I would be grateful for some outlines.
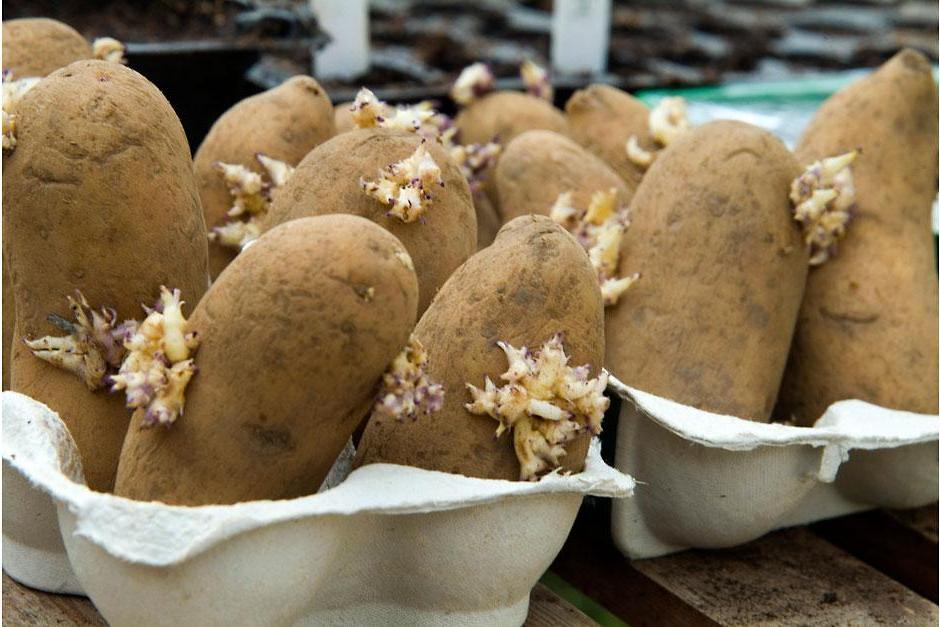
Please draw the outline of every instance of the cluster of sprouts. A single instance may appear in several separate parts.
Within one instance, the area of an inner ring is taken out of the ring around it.
[[[628,210],[620,202],[619,195],[615,187],[605,191],[598,191],[593,194],[589,205],[586,209],[573,207],[572,192],[564,192],[559,195],[550,212],[550,217],[575,236],[587,252],[598,279],[605,306],[615,305],[621,296],[640,277],[639,272],[619,279],[616,275],[619,263],[621,243],[623,236],[630,224]]]
[[[431,380],[427,373],[428,359],[426,351],[420,341],[412,337],[408,344],[394,360],[384,375],[376,403],[373,409],[373,415],[382,418],[389,418],[401,421],[408,419],[413,421],[437,411],[443,407],[444,393],[443,386]]]
[[[683,133],[690,129],[691,125],[688,120],[685,100],[680,97],[668,97],[662,99],[651,111],[649,115],[649,135],[658,147],[652,151],[641,148],[638,136],[632,134],[626,143],[626,149],[627,155],[631,162],[645,169],[649,167],[655,159],[659,150],[669,145]]]
[[[820,265],[829,259],[834,252],[838,241],[844,236],[855,205],[855,190],[851,166],[859,151],[851,152],[814,162],[791,184],[790,199],[794,206],[794,219],[801,223],[805,242],[810,248],[810,265]]]
[[[259,153],[255,157],[267,174],[267,178],[241,164],[231,164],[218,161],[212,165],[221,176],[232,199],[232,205],[226,214],[231,219],[221,226],[212,228],[209,234],[209,239],[229,248],[240,249],[256,239],[260,236],[260,221],[270,208],[274,192],[285,184],[295,169],[288,164]]]
[[[489,416],[499,422],[496,431],[497,438],[507,431],[512,431],[514,448],[519,463],[521,480],[534,481],[559,467],[566,452],[565,445],[582,433],[600,434],[603,415],[610,402],[603,394],[607,384],[606,371],[594,378],[589,378],[589,366],[570,367],[561,334],[556,334],[534,353],[525,347],[516,348],[505,342],[497,342],[508,360],[508,368],[500,377],[506,384],[498,386],[486,376],[483,389],[467,384],[472,400],[464,406],[472,414]]]
[[[388,206],[387,216],[397,218],[404,222],[412,222],[421,218],[433,200],[434,189],[445,187],[441,171],[423,141],[412,155],[396,163],[391,164],[380,170],[376,180],[368,180],[363,177],[359,181],[361,189],[369,196]]]

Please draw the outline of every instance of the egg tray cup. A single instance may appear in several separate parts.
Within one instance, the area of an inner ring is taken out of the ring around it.
[[[632,559],[656,557],[690,548],[725,548],[749,542],[773,530],[875,508],[912,508],[938,501],[938,440],[940,417],[889,409],[854,399],[833,403],[811,428],[759,422],[706,412],[632,388],[611,377],[609,389],[622,399],[616,438],[615,467],[636,478],[639,487],[634,498],[612,502],[612,537],[622,553]]]
[[[623,497],[633,494],[634,481],[601,461],[599,442],[593,442],[582,473],[569,475],[551,474],[534,483],[481,479],[390,464],[368,465],[353,471],[336,487],[308,497],[279,501],[256,501],[223,506],[187,507],[136,501],[90,490],[84,484],[77,452],[65,425],[50,408],[22,394],[3,392],[4,571],[23,584],[50,591],[87,594],[111,625],[349,625],[388,624],[411,625],[521,625],[527,616],[530,591],[564,544],[584,495]]]

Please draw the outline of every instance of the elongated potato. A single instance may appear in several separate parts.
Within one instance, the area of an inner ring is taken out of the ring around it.
[[[62,22],[45,18],[22,18],[2,22],[2,46],[3,68],[11,73],[13,79],[36,77],[43,77],[56,70],[78,60],[92,59],[92,46],[75,30]]]
[[[274,198],[271,208],[263,223],[263,229],[303,216],[345,213],[366,217],[390,231],[405,245],[414,262],[419,284],[419,314],[424,311],[437,291],[455,269],[475,251],[477,224],[468,184],[460,171],[437,142],[424,142],[413,133],[380,129],[358,129],[337,136],[319,146],[305,157],[287,183]],[[365,192],[362,183],[377,180],[380,171],[415,154],[422,145],[440,170],[443,186],[436,184],[428,191],[434,196],[419,219],[407,222],[389,213],[393,208]]]
[[[230,219],[225,215],[233,205],[233,199],[223,177],[216,166],[217,162],[243,166],[267,178],[268,174],[256,158],[259,153],[292,166],[300,162],[309,151],[335,134],[332,105],[326,92],[314,79],[307,76],[297,76],[270,90],[242,100],[227,111],[215,122],[194,156],[194,166],[206,222],[209,229],[222,226]],[[210,270],[213,278],[217,277],[238,252],[237,248],[227,247],[217,240],[210,243]]]
[[[603,159],[624,181],[631,190],[636,190],[644,173],[644,169],[628,158],[626,146],[632,136],[637,136],[643,149],[650,150],[655,146],[649,141],[649,110],[642,102],[624,92],[611,86],[596,84],[575,92],[568,101],[565,108],[571,136],[580,144]]]
[[[560,194],[571,191],[573,202],[578,206],[588,206],[593,193],[615,188],[623,202],[628,203],[632,194],[621,178],[601,159],[566,137],[550,131],[534,130],[520,134],[504,148],[495,171],[495,181],[500,212],[505,222],[521,215],[532,214],[547,215]]]
[[[16,200],[3,208],[4,252],[17,304],[11,370],[11,388],[43,402],[61,415],[77,444],[90,488],[111,490],[129,415],[120,396],[90,391],[79,378],[32,355],[22,340],[60,334],[46,319],[52,313],[71,321],[67,299],[79,289],[93,308],[113,307],[119,320],[141,317],[141,304],[152,305],[162,284],[181,289],[190,302],[197,302],[208,286],[206,232],[193,175],[189,148],[179,120],[159,90],[138,73],[118,64],[100,61],[78,61],[49,75],[24,95],[17,107],[17,143],[14,153],[4,156],[3,197]]]
[[[474,400],[466,385],[482,388],[486,377],[500,385],[505,383],[499,376],[507,370],[507,358],[496,342],[535,351],[556,334],[560,334],[572,366],[590,365],[591,376],[597,376],[603,366],[603,307],[594,272],[580,244],[547,217],[525,215],[504,226],[492,245],[473,256],[448,280],[413,332],[427,353],[427,373],[431,380],[444,386],[443,408],[412,419],[399,420],[372,413],[358,450],[357,464],[389,462],[477,477],[518,480],[523,469],[512,444],[515,433],[494,437],[499,423],[489,416],[472,414],[465,405]],[[580,471],[590,438],[582,432],[565,445],[568,453],[560,458],[565,469]]]
[[[568,134],[568,124],[563,113],[544,99],[526,93],[509,91],[496,91],[474,101],[460,111],[453,122],[459,131],[458,139],[462,144],[485,143],[495,140],[504,145],[517,135],[527,130],[540,129],[550,130],[562,134]]]
[[[628,385],[701,409],[759,421],[768,420],[777,395],[805,283],[809,257],[788,199],[791,181],[801,172],[796,160],[778,139],[759,128],[739,122],[719,121],[700,126],[664,149],[647,173],[631,203],[633,222],[622,242],[620,271],[637,270],[643,274],[616,306],[607,308],[607,368]]]
[[[856,398],[887,407],[925,413],[938,412],[938,341],[937,278],[930,224],[931,205],[936,195],[938,140],[938,97],[929,62],[919,53],[905,49],[875,72],[832,96],[820,109],[801,139],[796,155],[805,166],[823,157],[861,149],[852,167],[856,193],[854,217],[834,256],[811,270],[777,410],[780,417],[795,417],[799,424],[812,425],[833,401]]]
[[[184,414],[168,429],[142,428],[136,421],[129,429],[118,472],[116,493],[130,498],[191,505],[289,498],[315,493],[353,431],[368,411],[383,371],[407,341],[416,317],[417,281],[404,248],[395,237],[369,221],[356,216],[334,215],[295,220],[272,229],[239,255],[214,284],[191,316],[190,327],[202,341],[195,358],[199,370],[189,386]]]

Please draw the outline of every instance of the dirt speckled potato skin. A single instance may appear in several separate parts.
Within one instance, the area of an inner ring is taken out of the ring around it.
[[[642,148],[650,151],[655,146],[648,137],[649,127],[648,119],[650,111],[642,102],[623,91],[610,86],[595,84],[574,93],[568,101],[565,108],[571,136],[579,143],[606,161],[623,180],[631,190],[636,190],[645,171],[627,158],[626,143],[632,135],[636,135]]]
[[[12,288],[12,284],[9,278],[7,265],[3,263],[2,274],[2,349],[3,353],[2,360],[2,390],[9,390],[10,370],[9,365],[14,333],[14,323],[15,311]]]
[[[380,129],[358,129],[337,136],[317,147],[300,164],[291,178],[275,197],[271,209],[262,224],[263,230],[298,217],[342,213],[363,216],[387,229],[405,245],[414,263],[419,283],[419,315],[425,310],[437,291],[455,269],[476,251],[476,219],[468,183],[441,146],[435,142],[426,143],[429,152],[441,170],[446,187],[434,190],[434,201],[423,216],[424,220],[406,223],[395,217],[386,216],[389,207],[369,196],[360,188],[360,177],[375,181],[380,169],[411,156],[423,140],[413,133]]]
[[[459,130],[458,139],[461,144],[485,143],[495,140],[504,145],[510,141],[517,135],[527,130],[540,129],[550,130],[563,134],[568,134],[568,124],[562,112],[545,100],[522,92],[506,91],[498,91],[486,95],[461,110],[456,117],[454,123]]]
[[[523,216],[505,225],[492,245],[470,258],[446,283],[415,329],[415,335],[427,349],[429,376],[445,388],[443,409],[414,421],[402,421],[370,419],[359,447],[356,464],[388,462],[482,478],[518,480],[520,470],[509,432],[495,439],[496,421],[490,417],[470,414],[463,405],[471,400],[466,383],[482,386],[486,375],[498,384],[505,383],[498,377],[508,368],[505,355],[495,342],[502,340],[516,347],[539,348],[557,332],[564,333],[564,343],[571,365],[590,364],[592,376],[597,376],[603,366],[603,306],[597,282],[585,252],[572,236],[543,216]],[[574,472],[582,468],[590,437],[583,434],[568,445],[563,467]]]
[[[141,305],[155,302],[161,285],[180,289],[186,302],[198,302],[208,285],[206,232],[192,170],[188,144],[179,120],[159,90],[139,74],[119,64],[100,61],[79,61],[53,73],[25,94],[17,109],[18,138],[15,151],[3,158],[3,196],[10,199],[3,212],[4,252],[17,305],[11,368],[11,388],[47,404],[63,418],[78,446],[89,487],[110,491],[130,413],[123,405],[123,395],[89,391],[78,377],[32,356],[21,340],[62,333],[46,320],[50,312],[72,320],[66,297],[80,289],[93,307],[114,307],[120,319],[143,318]]]
[[[688,132],[663,151],[646,174],[631,203],[633,222],[621,245],[620,277],[632,270],[643,274],[616,305],[607,309],[607,368],[628,385],[704,410],[759,421],[768,421],[778,392],[806,278],[809,257],[788,198],[791,181],[801,172],[796,159],[776,137],[756,127],[736,121],[711,122]]]
[[[258,173],[265,174],[255,156],[258,152],[295,166],[312,149],[335,134],[332,105],[326,91],[310,76],[297,76],[270,90],[242,100],[227,111],[215,122],[194,156],[194,166],[207,226],[210,230],[227,222],[226,213],[232,204],[232,199],[222,178],[212,165],[218,161],[243,165]],[[213,242],[209,244],[210,256],[210,270],[214,280],[238,252]]]
[[[214,284],[192,314],[191,327],[203,341],[196,354],[197,373],[190,384],[184,415],[169,428],[142,429],[136,422],[129,428],[119,468],[115,493],[129,498],[187,505],[226,504],[251,500],[292,498],[315,493],[351,434],[370,408],[382,373],[406,343],[416,318],[417,280],[400,256],[404,248],[393,235],[361,217],[343,215],[298,219],[271,230],[238,256]]]
[[[520,134],[505,147],[495,170],[497,195],[503,220],[508,221],[521,215],[532,214],[547,215],[560,194],[569,191],[573,191],[573,201],[577,207],[587,207],[594,192],[616,188],[625,204],[629,202],[632,192],[623,181],[605,162],[570,139],[551,131],[535,130]]]
[[[858,206],[834,257],[809,272],[805,296],[776,413],[781,417],[795,417],[799,424],[812,425],[832,402],[854,398],[896,409],[933,414],[938,412],[938,339],[937,278],[930,221],[931,205],[936,194],[938,141],[938,96],[929,61],[916,51],[904,50],[874,73],[839,92],[824,103],[799,142],[797,157],[805,165],[824,157],[860,148],[861,153],[852,165]]]
[[[14,79],[33,77],[43,77],[60,68],[79,60],[89,59],[93,56],[91,44],[71,27],[61,22],[46,18],[22,18],[2,22],[2,46],[3,68],[10,71]]]
[[[499,230],[502,225],[502,219],[494,203],[490,200],[490,196],[485,189],[481,189],[472,193],[472,197],[476,215],[477,225],[477,250],[481,250],[493,243]]]

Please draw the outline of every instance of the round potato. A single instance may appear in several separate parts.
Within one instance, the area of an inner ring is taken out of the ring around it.
[[[629,386],[708,411],[767,422],[776,399],[804,287],[809,258],[788,199],[790,184],[801,171],[793,155],[772,134],[745,123],[721,121],[706,124],[688,132],[664,149],[645,176],[631,203],[633,221],[621,245],[620,270],[639,270],[643,275],[616,305],[607,309],[607,368]]]
[[[568,134],[568,126],[564,114],[544,99],[526,93],[510,91],[498,91],[486,95],[474,101],[460,111],[453,122],[459,132],[459,140],[462,144],[485,143],[492,141],[505,145],[517,135],[527,130],[540,129],[550,130],[562,134]]]
[[[61,22],[45,18],[22,18],[2,22],[2,46],[3,68],[11,74],[13,79],[33,77],[43,77],[56,70],[78,60],[91,59],[93,55],[92,47],[84,37],[71,27]]]
[[[357,128],[352,116],[351,108],[354,103],[349,101],[334,105],[334,119],[336,134],[343,133]]]
[[[206,232],[194,179],[189,149],[181,124],[161,92],[141,75],[115,62],[79,61],[50,74],[24,95],[17,107],[17,143],[14,151],[3,159],[3,196],[15,200],[3,208],[4,253],[17,305],[11,368],[11,388],[45,403],[62,417],[78,447],[89,486],[100,491],[111,489],[129,415],[120,396],[90,391],[78,377],[34,356],[22,341],[63,333],[46,320],[51,313],[71,321],[67,298],[79,290],[93,308],[113,308],[119,320],[141,317],[141,304],[152,305],[162,285],[179,288],[192,303],[199,300],[208,285]]]
[[[222,115],[212,127],[194,157],[195,172],[206,222],[209,229],[222,226],[228,221],[227,213],[234,202],[223,177],[215,166],[217,162],[241,165],[267,178],[267,173],[255,157],[259,153],[292,166],[300,162],[309,151],[335,134],[332,105],[326,92],[314,79],[307,76],[295,76],[277,87],[240,101]],[[216,241],[210,244],[210,270],[214,280],[239,251],[235,248],[227,247]]]
[[[188,505],[225,504],[251,500],[292,498],[315,493],[343,447],[374,401],[375,388],[384,370],[407,341],[416,317],[417,281],[407,254],[398,239],[372,222],[356,216],[334,215],[294,220],[269,231],[239,255],[213,285],[193,313],[188,327],[202,340],[195,357],[199,371],[190,383],[184,414],[168,428],[141,428],[136,419],[129,429],[118,472],[115,493],[130,498]]]
[[[520,134],[505,147],[495,170],[495,181],[500,213],[505,222],[521,215],[532,214],[547,215],[560,194],[570,191],[575,206],[588,206],[594,192],[616,188],[622,201],[628,204],[632,194],[621,178],[601,159],[566,137],[550,131],[534,130]]]
[[[448,280],[415,329],[414,337],[425,347],[429,379],[443,386],[444,395],[441,409],[411,420],[390,419],[373,412],[358,449],[357,464],[388,462],[482,478],[519,480],[522,468],[513,445],[513,433],[494,438],[499,423],[489,416],[472,414],[465,405],[474,400],[466,385],[483,386],[486,377],[502,386],[501,374],[507,370],[507,358],[496,342],[535,351],[559,333],[572,366],[589,365],[593,377],[603,368],[603,306],[595,275],[585,252],[576,240],[545,216],[523,216],[504,226],[492,245],[473,256]],[[562,464],[567,470],[580,471],[591,436],[583,432],[566,444]]]
[[[580,144],[603,159],[623,180],[631,190],[636,190],[644,174],[644,170],[628,158],[626,147],[628,140],[635,135],[644,149],[653,151],[654,145],[649,137],[649,109],[639,100],[620,90],[610,86],[595,84],[574,93],[568,101],[565,108],[571,136]]]
[[[356,130],[341,134],[319,146],[305,157],[284,187],[280,188],[261,227],[268,228],[299,217],[340,213],[353,214],[368,218],[391,232],[405,245],[414,262],[419,284],[419,314],[424,311],[437,291],[455,269],[475,251],[477,223],[467,181],[439,144],[432,141],[423,142],[415,133],[372,128]],[[363,191],[362,181],[378,179],[379,171],[414,155],[422,145],[440,169],[443,185],[431,190],[433,199],[420,219],[408,222],[389,214],[390,207]]]
[[[831,403],[845,399],[860,399],[887,407],[923,413],[938,413],[938,300],[936,265],[930,221],[931,207],[936,194],[938,141],[938,96],[929,61],[918,52],[905,49],[875,72],[844,89],[825,102],[805,132],[796,152],[804,166],[826,157],[858,149],[860,153],[852,165],[857,200],[853,218],[833,257],[811,270],[777,410],[779,417],[796,419],[799,424],[812,425]]]

